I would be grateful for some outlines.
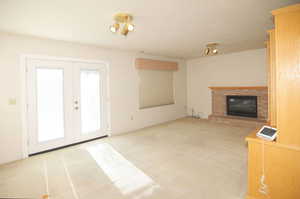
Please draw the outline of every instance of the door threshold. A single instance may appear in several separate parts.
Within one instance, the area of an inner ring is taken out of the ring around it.
[[[108,135],[104,135],[106,136],[103,136],[87,140],[71,144],[55,148],[39,152],[35,153],[29,154],[29,157],[42,154],[58,150],[69,147],[82,144],[85,143],[93,141],[104,138],[108,137]]]

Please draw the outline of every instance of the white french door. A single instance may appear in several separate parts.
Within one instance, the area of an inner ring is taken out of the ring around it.
[[[29,59],[26,61],[27,73],[28,128],[29,146],[29,154],[37,153],[43,151],[99,137],[106,135],[107,127],[107,112],[106,108],[107,90],[107,75],[105,64],[66,61],[62,61],[35,59]]]

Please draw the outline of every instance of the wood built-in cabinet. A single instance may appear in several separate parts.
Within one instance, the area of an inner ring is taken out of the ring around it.
[[[300,4],[294,6],[276,10],[272,12],[275,18],[275,31],[276,53],[276,91],[277,95],[276,99],[277,103],[277,128],[279,129],[278,142],[283,144],[296,146],[300,147]]]
[[[276,141],[272,142],[264,141],[256,137],[257,130],[252,132],[246,139],[248,142],[248,186],[247,199],[300,199],[300,4],[290,6],[272,11],[275,21],[275,29],[268,31],[267,51],[268,59],[268,78],[269,100],[269,124],[278,128],[278,136]],[[261,178],[264,170],[265,180],[264,182],[267,186],[267,194],[263,194],[258,190],[262,187]]]

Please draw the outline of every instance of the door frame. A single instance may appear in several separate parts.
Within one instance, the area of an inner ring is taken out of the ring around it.
[[[110,96],[110,89],[109,91],[110,86],[109,81],[110,83],[109,73],[110,75],[109,66],[109,62],[100,60],[91,60],[74,58],[66,57],[59,57],[39,55],[25,54],[20,55],[20,80],[21,86],[20,84],[21,92],[20,98],[21,116],[21,124],[22,146],[22,159],[28,158],[29,154],[29,149],[28,120],[28,101],[27,88],[28,84],[27,79],[27,59],[35,59],[48,60],[59,61],[78,62],[85,63],[100,64],[104,65],[107,72],[106,79],[106,109],[107,135],[111,137],[111,116],[110,109],[111,111]]]

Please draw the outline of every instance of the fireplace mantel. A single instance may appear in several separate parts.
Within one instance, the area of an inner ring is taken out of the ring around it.
[[[208,87],[212,90],[265,90],[269,87],[265,86],[252,86],[236,87],[226,87],[210,86],[212,87]]]

